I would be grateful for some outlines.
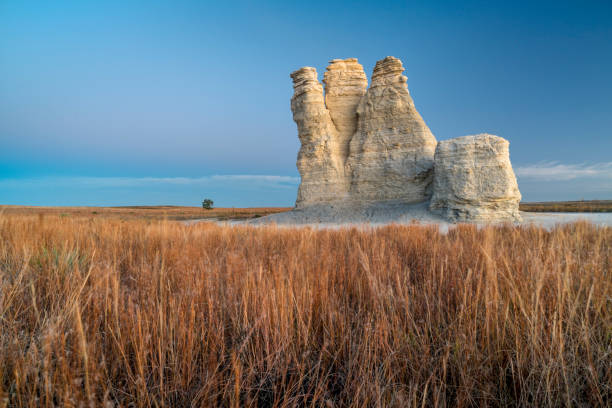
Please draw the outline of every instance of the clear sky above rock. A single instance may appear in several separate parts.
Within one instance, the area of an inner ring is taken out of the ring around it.
[[[299,180],[295,164],[299,144],[289,105],[292,89],[289,73],[305,65],[317,67],[320,80],[329,59],[357,57],[370,77],[375,62],[390,54],[402,59],[415,105],[438,140],[486,131],[509,139],[511,156],[524,200],[612,199],[612,4],[608,1],[492,2],[488,1],[350,2],[317,1],[296,2],[114,1],[98,2],[4,0],[0,2],[0,204],[81,205],[164,204],[198,205],[203,197],[212,197],[219,206],[293,205]]]

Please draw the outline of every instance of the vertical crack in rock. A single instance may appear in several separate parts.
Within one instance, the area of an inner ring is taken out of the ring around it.
[[[400,60],[393,57],[388,57],[377,62],[373,72],[371,85],[357,107],[358,122],[357,129],[350,143],[350,150],[346,171],[351,175],[350,196],[353,201],[365,201],[400,200],[407,202],[425,202],[431,195],[430,188],[436,140],[415,107],[406,83],[407,79],[403,74],[404,69]]]
[[[325,101],[327,109],[330,111],[331,118],[338,131],[338,142],[341,154],[344,162],[348,159],[349,151],[349,144],[352,137],[356,130],[357,124],[357,115],[356,111],[359,103],[366,91],[368,81],[362,66],[355,57],[345,59],[335,59],[331,61],[325,72],[323,82],[325,85]]]
[[[430,210],[440,214],[452,221],[472,221],[485,222],[505,220],[520,221],[519,204],[521,197],[509,157],[509,142],[501,137],[487,134],[460,137],[440,142],[436,148],[435,159],[433,194],[430,205]]]
[[[339,200],[345,197],[348,188],[344,176],[344,162],[338,142],[339,138],[338,132],[324,103],[322,86],[317,79],[316,69],[311,67],[304,67],[290,74],[293,80],[294,94],[291,100],[291,109],[293,113],[293,118],[297,125],[301,147],[298,155],[297,166],[301,176],[301,181],[296,202],[296,207],[302,207],[309,204]]]

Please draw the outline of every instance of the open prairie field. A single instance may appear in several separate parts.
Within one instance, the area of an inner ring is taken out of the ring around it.
[[[593,200],[589,201],[581,201],[537,202],[532,202],[520,203],[519,207],[521,211],[532,212],[612,212],[612,200]]]
[[[481,228],[461,225],[441,235],[436,228],[414,225],[326,230],[239,226],[229,227],[206,222],[188,226],[176,222],[113,218],[22,215],[0,214],[0,406],[329,406],[610,406],[612,392],[612,229],[577,223],[551,229],[505,226]]]
[[[27,206],[0,206],[0,213],[8,215],[53,215],[63,217],[111,218],[125,220],[143,219],[152,220],[187,220],[191,219],[238,220],[243,220],[260,217],[289,210],[292,208],[278,207],[248,208],[215,208],[208,210],[198,207],[172,206],[134,206],[112,207],[49,207]]]
[[[0,205],[0,214],[9,215],[33,215],[42,216],[79,217],[105,219],[136,220],[183,220],[210,219],[211,221],[246,220],[291,210],[291,207],[234,208],[214,208],[210,210],[206,210],[199,207],[173,206],[134,206],[112,207],[53,207],[31,206],[18,206]],[[521,203],[519,210],[529,212],[612,212],[612,200],[599,200],[597,201],[584,201]]]

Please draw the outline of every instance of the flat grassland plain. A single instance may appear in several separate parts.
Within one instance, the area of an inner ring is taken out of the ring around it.
[[[612,200],[590,200],[588,201],[576,201],[554,202],[533,202],[519,203],[520,211],[533,212],[612,212]]]
[[[437,227],[413,225],[331,229],[225,226],[210,222],[188,225],[156,217],[104,215],[105,210],[22,212],[5,207],[0,212],[0,406],[326,406],[611,406],[612,390],[612,228],[580,223],[558,226],[550,230],[533,226],[458,226],[441,235]]]
[[[0,205],[0,214],[11,215],[36,215],[41,216],[54,215],[64,217],[92,217],[105,219],[112,218],[126,220],[142,219],[147,220],[180,220],[209,219],[218,221],[233,220],[245,220],[291,210],[291,208],[283,207],[239,208],[215,208],[208,210],[198,207],[176,206],[134,206],[112,207],[49,207],[27,206],[6,206]]]
[[[36,215],[41,216],[54,215],[64,217],[92,217],[105,219],[112,218],[124,220],[134,220],[138,219],[153,220],[201,220],[210,219],[216,221],[224,221],[233,220],[242,221],[291,210],[292,207],[233,208],[215,208],[208,210],[199,207],[177,206],[133,206],[111,207],[53,207],[0,205],[0,214],[9,215]],[[529,202],[520,204],[520,210],[528,212],[612,212],[612,200],[596,200],[592,201],[540,202]]]

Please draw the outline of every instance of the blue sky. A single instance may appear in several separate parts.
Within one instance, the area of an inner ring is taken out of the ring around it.
[[[609,1],[501,2],[490,1],[346,2],[320,1],[298,2],[112,1],[49,1],[0,0],[0,204],[59,205],[197,204],[205,197],[213,198],[218,206],[293,205],[299,179],[295,164],[299,144],[289,105],[292,89],[289,73],[303,65],[315,66],[321,76],[330,58],[358,57],[369,76],[376,61],[390,54],[402,59],[415,104],[438,140],[486,131],[509,139],[512,159],[524,200],[612,199],[612,5]]]

